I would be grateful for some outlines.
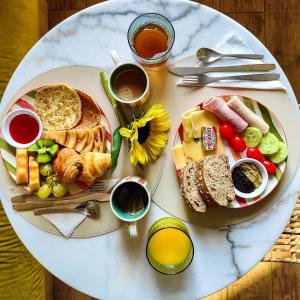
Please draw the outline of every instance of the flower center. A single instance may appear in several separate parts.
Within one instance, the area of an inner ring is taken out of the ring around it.
[[[138,142],[141,144],[143,144],[147,139],[150,133],[150,122],[147,122],[144,127],[142,127],[138,128]]]

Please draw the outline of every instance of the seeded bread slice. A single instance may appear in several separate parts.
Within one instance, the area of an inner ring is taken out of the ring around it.
[[[221,206],[227,206],[235,197],[234,188],[232,180],[228,158],[225,154],[219,154],[218,155],[208,156],[203,161],[202,173],[204,185],[205,185],[204,192],[209,194],[214,203]],[[198,185],[199,189],[202,189],[203,184]]]
[[[182,197],[191,208],[198,212],[205,212],[206,210],[206,205],[201,196],[197,186],[196,179],[196,162],[190,162],[184,167],[183,171],[183,175],[180,182],[180,186]]]
[[[196,169],[196,174],[195,179],[196,177],[196,183],[200,194],[202,198],[207,205],[208,206],[215,206],[216,204],[214,200],[206,187],[203,176],[203,171],[204,159],[197,161],[195,165]]]

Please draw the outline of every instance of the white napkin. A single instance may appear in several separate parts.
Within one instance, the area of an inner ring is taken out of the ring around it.
[[[54,226],[55,226],[60,233],[67,238],[69,238],[78,226],[83,222],[86,217],[85,215],[73,213],[62,213],[60,214],[56,214],[42,215],[42,218],[43,217]]]
[[[215,82],[205,85],[210,87],[235,88],[258,89],[271,90],[287,90],[279,80],[271,81],[246,81],[228,80],[224,81]],[[215,50],[221,53],[254,53],[248,46],[239,36],[234,33],[231,33],[223,39],[215,48]],[[247,64],[252,64],[263,63],[263,61],[259,60],[236,58],[222,58],[217,61],[213,63],[204,66],[223,66]],[[202,66],[202,65],[197,58],[196,55],[194,55],[179,61],[175,63],[176,67],[183,66]],[[216,77],[225,75],[237,75],[242,74],[261,73],[265,72],[234,72],[220,73],[222,72],[214,73],[208,73],[208,75]],[[270,62],[265,60],[264,63],[268,63]],[[277,72],[276,69],[270,72]]]

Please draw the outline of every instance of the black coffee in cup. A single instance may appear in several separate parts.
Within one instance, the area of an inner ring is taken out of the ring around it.
[[[144,188],[144,187],[137,183],[133,182],[128,182],[121,185],[115,190],[114,195],[113,201],[116,206],[123,212],[132,215],[136,214],[146,208],[148,204],[148,197],[147,193]]]

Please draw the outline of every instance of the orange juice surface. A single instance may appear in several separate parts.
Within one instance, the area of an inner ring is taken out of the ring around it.
[[[182,262],[189,254],[191,248],[191,244],[190,240],[186,234],[180,230],[172,228],[166,228],[156,232],[151,238],[148,244],[148,249],[149,253],[153,258],[155,260],[159,263],[163,265],[176,265]]]

